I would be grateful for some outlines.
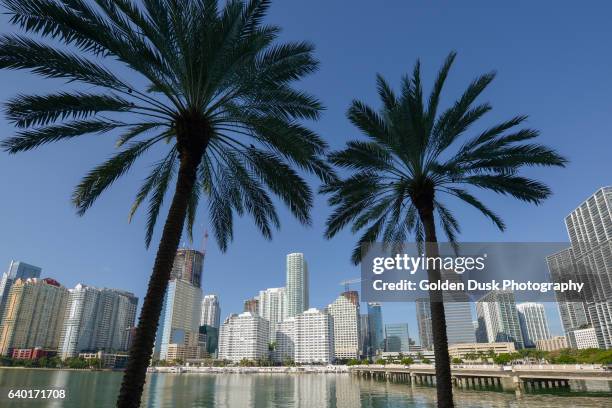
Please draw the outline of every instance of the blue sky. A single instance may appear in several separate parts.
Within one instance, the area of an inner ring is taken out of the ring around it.
[[[611,4],[597,1],[584,8],[577,2],[514,2],[499,6],[486,2],[384,1],[311,1],[305,2],[275,1],[267,20],[283,27],[282,39],[309,40],[315,44],[322,69],[299,85],[320,97],[328,108],[320,121],[312,126],[335,148],[360,135],[347,121],[344,114],[353,97],[377,106],[375,75],[378,71],[396,86],[402,74],[410,72],[416,59],[421,57],[424,83],[429,85],[448,51],[458,50],[458,58],[447,82],[443,104],[450,104],[476,75],[496,69],[498,76],[480,100],[492,102],[494,109],[482,122],[485,127],[518,114],[529,114],[529,126],[541,130],[540,141],[554,147],[572,161],[566,169],[532,170],[526,174],[542,179],[552,187],[555,195],[539,208],[491,194],[481,194],[489,206],[504,216],[508,229],[503,235],[473,210],[450,200],[463,227],[462,241],[554,242],[568,240],[562,219],[597,188],[611,184],[612,84],[612,54],[609,49]],[[146,157],[83,217],[77,217],[69,201],[72,190],[82,175],[113,152],[113,137],[90,136],[16,156],[0,155],[0,269],[14,258],[43,267],[44,276],[51,276],[70,288],[79,282],[134,291],[142,300],[156,250],[144,248],[144,217],[141,212],[129,225],[126,217],[140,181],[145,177],[147,168],[156,158],[156,151]],[[311,274],[311,305],[325,307],[342,290],[339,281],[360,275],[348,259],[356,238],[347,231],[328,242],[322,238],[324,222],[330,211],[323,197],[316,198],[312,227],[304,227],[292,219],[284,208],[279,208],[283,228],[270,243],[262,239],[248,218],[235,221],[235,240],[225,255],[209,240],[203,276],[204,293],[217,293],[221,296],[222,316],[241,310],[242,301],[264,288],[285,285],[285,253],[305,252]],[[0,102],[18,93],[45,92],[66,87],[61,82],[41,80],[21,71],[0,73]],[[408,322],[413,336],[417,335],[413,304],[384,304],[383,311],[385,322]],[[557,310],[551,305],[547,306],[553,332],[560,333]],[[207,216],[202,210],[197,221],[199,235],[194,246],[199,247]],[[2,116],[0,126],[3,139],[14,131]],[[0,16],[0,27],[6,27],[6,16]]]

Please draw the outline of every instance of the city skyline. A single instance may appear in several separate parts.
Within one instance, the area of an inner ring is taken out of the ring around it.
[[[544,172],[534,169],[555,193],[542,207],[528,207],[493,196],[488,202],[495,211],[503,215],[509,230],[502,235],[469,208],[459,206],[457,214],[466,226],[460,238],[465,241],[508,240],[567,241],[567,233],[560,221],[600,186],[609,184],[605,149],[612,131],[608,116],[611,57],[593,46],[608,30],[604,12],[560,6],[552,10],[536,3],[503,10],[508,18],[494,23],[481,16],[497,11],[492,4],[479,8],[450,5],[448,14],[440,15],[434,6],[413,7],[395,4],[393,14],[369,7],[366,2],[356,2],[339,28],[355,37],[353,42],[337,38],[333,15],[345,12],[338,3],[331,5],[329,14],[319,15],[308,5],[276,3],[270,10],[269,21],[283,21],[284,38],[311,39],[317,46],[317,55],[323,62],[321,72],[306,80],[304,85],[316,90],[329,109],[315,128],[327,137],[335,149],[357,133],[342,117],[353,97],[373,98],[374,73],[381,72],[390,78],[397,78],[411,68],[417,56],[422,58],[425,75],[436,73],[438,62],[452,49],[459,50],[458,64],[449,81],[449,96],[471,79],[474,73],[494,69],[498,71],[498,82],[483,98],[496,101],[494,115],[501,118],[519,111],[530,115],[530,124],[541,130],[543,141],[570,156],[569,169]],[[0,239],[0,267],[7,265],[12,258],[42,266],[44,272],[71,287],[81,281],[98,287],[117,286],[116,282],[125,281],[121,286],[143,299],[159,232],[154,236],[152,249],[146,251],[143,244],[145,216],[137,215],[130,226],[126,221],[129,205],[144,174],[143,167],[135,167],[132,174],[112,188],[107,199],[96,204],[89,216],[78,218],[69,204],[69,196],[80,175],[99,161],[101,150],[109,154],[114,148],[105,138],[92,138],[46,148],[16,157],[4,156],[0,163],[0,182],[17,197],[0,203],[5,233]],[[216,272],[204,276],[203,293],[220,293],[224,318],[230,310],[241,311],[240,303],[250,295],[254,281],[263,288],[281,286],[284,264],[281,255],[300,250],[308,255],[312,282],[316,282],[310,301],[315,307],[322,307],[339,293],[336,282],[359,275],[349,259],[353,240],[348,231],[332,241],[322,239],[323,222],[330,212],[322,197],[316,197],[312,228],[303,227],[288,217],[284,208],[281,212],[282,229],[270,244],[261,239],[249,220],[236,219],[235,240],[225,255],[212,242],[208,244],[205,269]],[[24,90],[24,81],[42,92],[55,88],[53,81],[45,82],[22,73],[4,71],[0,96],[4,100]],[[427,29],[433,22],[450,27],[455,34],[406,46],[401,40]],[[410,327],[416,327],[414,305],[385,305],[385,321],[400,322],[409,319]],[[402,51],[390,55],[386,49],[368,48],[372,58],[364,61],[360,44],[386,43]],[[200,248],[206,217],[200,216],[196,223],[194,248]],[[413,26],[400,25],[400,16],[416,12],[420,17]],[[547,15],[546,52],[542,53],[542,15]],[[590,103],[569,107],[567,100],[579,100],[588,91]],[[510,21],[521,20],[524,29],[509,36],[505,33],[515,31]],[[302,17],[322,22],[316,29],[302,24]],[[569,78],[584,78],[560,89],[558,84]],[[550,321],[553,333],[561,333],[559,320]],[[13,129],[1,118],[0,129],[8,134]],[[576,134],[589,143],[573,143],[571,136]],[[467,22],[460,30],[452,14]],[[564,64],[568,52],[574,56],[574,64]],[[58,164],[60,152],[73,158]],[[484,38],[477,35],[482,29],[491,33]],[[373,25],[373,30],[362,30],[363,24]],[[228,278],[233,290],[224,290]],[[572,117],[572,121],[558,121],[563,116]],[[63,233],[61,241],[56,238],[58,230]],[[516,50],[510,58],[505,50]],[[0,22],[6,23],[6,16],[0,16]],[[568,33],[567,26],[577,27]],[[254,279],[251,270],[259,271]]]

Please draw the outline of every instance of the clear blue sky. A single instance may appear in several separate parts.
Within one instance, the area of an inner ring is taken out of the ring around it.
[[[454,207],[463,227],[462,241],[567,241],[563,218],[597,188],[612,183],[610,157],[612,142],[612,54],[610,50],[612,5],[606,2],[591,2],[588,7],[575,2],[517,2],[501,5],[488,2],[362,1],[275,1],[268,20],[283,27],[283,38],[315,42],[322,69],[300,85],[322,98],[327,108],[322,120],[313,126],[336,149],[348,140],[360,136],[344,117],[351,99],[358,98],[377,106],[374,75],[379,72],[396,85],[401,75],[411,71],[416,58],[422,59],[425,84],[429,84],[449,50],[458,50],[458,59],[447,83],[445,104],[451,101],[478,74],[495,69],[499,75],[482,99],[492,102],[494,109],[482,123],[486,126],[518,114],[529,114],[529,125],[542,131],[541,141],[555,147],[572,161],[567,169],[535,170],[528,173],[549,183],[555,195],[539,208],[489,194],[483,195],[488,205],[504,216],[508,229],[501,235],[487,220],[460,204]],[[150,154],[117,184],[83,217],[77,217],[69,201],[73,187],[87,170],[114,152],[112,137],[90,136],[12,157],[0,154],[0,268],[5,268],[13,258],[43,267],[43,275],[53,277],[69,288],[79,282],[134,291],[142,300],[156,250],[144,248],[144,217],[141,212],[130,225],[126,219],[134,194],[156,154]],[[234,241],[228,252],[222,255],[211,239],[203,275],[203,290],[221,295],[222,317],[242,309],[242,301],[264,288],[285,285],[285,253],[305,252],[311,272],[311,305],[323,308],[341,292],[340,280],[359,276],[359,270],[348,261],[355,239],[348,231],[327,242],[322,238],[323,224],[330,210],[320,196],[313,211],[314,224],[307,229],[291,219],[285,208],[280,209],[282,229],[271,242],[263,241],[249,219],[236,220]],[[40,80],[25,72],[0,72],[0,102],[18,93],[43,92],[60,89],[61,82]],[[408,322],[415,338],[417,334],[413,304],[385,304],[382,311],[386,322]],[[553,332],[561,332],[555,307],[548,306]],[[3,138],[11,135],[13,130],[2,116],[0,125]],[[197,225],[206,225],[206,212],[201,212]],[[6,27],[6,16],[0,16],[0,27]]]

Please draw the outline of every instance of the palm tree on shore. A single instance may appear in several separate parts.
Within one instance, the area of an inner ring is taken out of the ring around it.
[[[351,223],[353,233],[364,230],[352,254],[353,263],[359,264],[370,245],[380,239],[387,247],[402,244],[411,233],[425,246],[426,256],[437,257],[439,252],[436,220],[452,244],[460,230],[460,225],[450,208],[440,200],[444,196],[454,197],[473,207],[487,217],[502,231],[505,227],[502,219],[478,199],[469,189],[483,189],[510,196],[529,203],[539,204],[552,193],[542,182],[519,175],[521,168],[532,166],[565,166],[566,160],[551,149],[533,142],[539,133],[532,129],[516,128],[525,121],[526,116],[517,116],[473,135],[466,136],[471,127],[492,108],[488,103],[476,104],[476,99],[494,79],[495,73],[484,74],[471,83],[457,101],[444,111],[437,112],[442,90],[456,53],[450,53],[438,74],[426,105],[424,101],[419,61],[411,76],[403,77],[398,95],[380,75],[377,79],[378,93],[383,106],[378,112],[363,102],[353,101],[348,111],[348,118],[369,140],[348,141],[346,149],[329,154],[330,162],[349,171],[348,177],[327,183],[321,191],[330,194],[329,203],[335,209],[327,221],[326,237],[331,238]],[[440,291],[431,291],[430,297],[436,373],[438,407],[453,407],[451,376],[444,308]],[[440,271],[434,267],[427,271],[429,281],[440,280]]]
[[[156,145],[166,153],[154,165],[136,195],[129,217],[147,201],[146,246],[150,245],[167,189],[175,185],[117,403],[119,407],[139,407],[172,263],[184,228],[191,234],[198,205],[203,197],[207,201],[209,221],[221,251],[225,251],[233,236],[232,216],[249,214],[267,240],[280,224],[271,195],[278,197],[301,223],[309,224],[313,193],[297,171],[314,174],[328,183],[335,177],[325,159],[326,142],[299,122],[318,119],[322,106],[316,98],[293,87],[294,82],[318,69],[311,44],[303,42],[277,43],[279,27],[262,23],[270,2],[265,0],[228,0],[221,8],[216,0],[93,0],[1,0],[12,23],[25,32],[0,35],[0,69],[27,70],[45,78],[62,79],[77,86],[48,94],[18,95],[6,103],[6,117],[19,131],[1,143],[10,154],[26,151],[50,143],[85,135],[116,133],[119,152],[87,174],[75,190],[72,199],[79,215],[83,215],[103,192],[128,171],[139,157]],[[139,86],[128,82],[121,74],[140,74]]]

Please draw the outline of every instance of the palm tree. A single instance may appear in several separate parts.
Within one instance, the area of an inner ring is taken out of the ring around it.
[[[458,100],[446,110],[438,114],[438,107],[442,89],[456,54],[450,53],[437,76],[426,106],[424,105],[419,62],[415,66],[412,76],[402,78],[400,95],[396,95],[390,85],[380,76],[376,79],[382,106],[379,113],[361,101],[353,101],[348,111],[348,119],[370,140],[348,142],[346,149],[331,153],[330,162],[351,172],[346,178],[328,183],[321,190],[330,194],[329,203],[335,208],[327,223],[326,237],[330,238],[351,223],[353,232],[364,230],[352,254],[352,261],[358,265],[370,244],[379,239],[387,246],[404,242],[409,234],[414,233],[418,242],[425,242],[426,257],[436,257],[439,253],[436,220],[453,244],[460,227],[452,212],[440,199],[444,195],[457,198],[477,209],[503,231],[504,222],[468,190],[470,186],[511,196],[537,205],[552,193],[546,185],[518,174],[521,168],[529,166],[563,166],[567,161],[552,150],[538,144],[525,142],[538,137],[538,131],[531,129],[515,130],[527,117],[518,116],[468,137],[464,136],[472,126],[492,108],[488,103],[474,104],[477,98],[494,79],[495,73],[484,74],[472,82]],[[438,407],[452,407],[453,403],[444,309],[440,291],[429,292],[435,353]],[[440,270],[428,269],[428,280],[440,280]]]
[[[308,224],[313,192],[297,172],[302,170],[330,183],[335,178],[324,157],[326,145],[320,137],[299,122],[318,118],[323,107],[316,98],[295,88],[292,83],[317,69],[318,63],[313,56],[313,46],[305,42],[277,43],[279,27],[261,23],[271,2],[264,0],[228,0],[221,8],[216,0],[93,0],[0,0],[7,10],[12,23],[25,32],[0,35],[0,68],[27,70],[42,77],[61,79],[84,86],[44,95],[18,95],[6,104],[7,119],[20,130],[1,144],[10,154],[25,151],[50,143],[89,134],[117,133],[119,152],[87,174],[74,191],[73,202],[81,216],[103,192],[130,169],[138,157],[156,145],[166,153],[154,166],[136,195],[130,218],[143,202],[148,201],[146,245],[150,244],[166,191],[177,180],[160,241],[118,401],[119,407],[138,407],[173,261],[184,227],[191,234],[198,203],[204,196],[207,200],[209,220],[220,249],[224,252],[233,236],[232,218],[234,214],[251,216],[265,238],[270,239],[279,222],[271,194],[282,200],[301,223]],[[136,85],[121,77],[139,75]]]

